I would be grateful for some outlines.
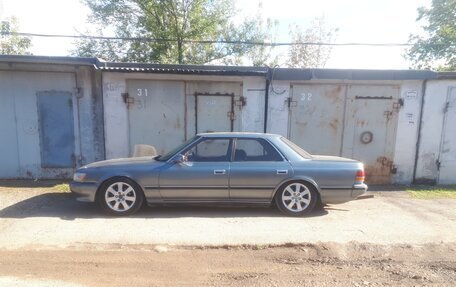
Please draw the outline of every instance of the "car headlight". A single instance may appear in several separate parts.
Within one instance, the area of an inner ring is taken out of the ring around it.
[[[73,181],[78,182],[80,182],[84,180],[86,176],[86,173],[84,173],[76,172],[75,174],[74,172]]]

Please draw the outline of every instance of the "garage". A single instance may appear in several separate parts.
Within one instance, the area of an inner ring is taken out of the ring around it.
[[[55,178],[70,178],[75,168],[90,162],[103,159],[104,155],[101,91],[96,83],[102,78],[93,68],[96,59],[72,58],[63,57],[13,56],[1,55],[0,62],[0,178],[5,179],[23,178],[32,179]]]

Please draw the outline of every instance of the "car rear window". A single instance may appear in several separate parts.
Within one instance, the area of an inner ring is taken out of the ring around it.
[[[287,139],[283,137],[280,138],[280,139],[293,150],[297,153],[304,158],[309,159],[313,158],[312,157],[312,155],[294,143]]]

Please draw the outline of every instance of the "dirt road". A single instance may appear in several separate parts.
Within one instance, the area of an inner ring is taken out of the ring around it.
[[[423,200],[413,199],[403,192],[375,192],[375,198],[330,206],[305,218],[292,218],[284,216],[273,208],[162,207],[145,209],[135,216],[124,218],[111,218],[101,214],[95,206],[77,202],[70,194],[59,192],[47,187],[35,188],[18,186],[14,187],[0,187],[0,287],[16,287],[145,286],[455,286],[456,276],[456,200]]]
[[[385,246],[358,243],[338,244],[307,244],[285,247],[263,247],[257,250],[243,247],[223,248],[190,248],[170,249],[163,247],[141,246],[105,246],[108,250],[93,250],[91,245],[79,250],[7,251],[0,251],[0,286],[10,287],[19,286],[57,286],[61,287],[80,286],[280,286],[454,286],[456,279],[456,246],[449,244],[431,244],[416,246],[407,245]]]

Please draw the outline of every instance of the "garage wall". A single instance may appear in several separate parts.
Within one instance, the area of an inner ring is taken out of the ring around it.
[[[423,94],[422,85],[423,81],[407,81],[402,83],[401,88],[401,98],[403,101],[403,106],[399,111],[396,136],[394,158],[394,164],[397,170],[393,177],[393,182],[400,184],[410,184],[413,180],[413,168],[415,163],[416,145],[418,138],[418,130],[420,117],[421,101]]]
[[[0,178],[70,178],[76,167],[104,158],[104,138],[101,119],[102,113],[101,91],[97,82],[101,81],[101,74],[96,75],[92,66],[64,64],[10,63],[1,62],[0,67],[0,140]],[[53,157],[46,164],[46,155]],[[59,162],[58,156],[67,157]],[[39,106],[40,100],[42,104],[41,108],[41,116]],[[66,109],[65,114],[60,113]]]
[[[273,81],[274,90],[270,90],[268,114],[268,132],[285,135],[313,153],[322,154],[329,154],[350,157],[362,156],[363,151],[368,146],[353,142],[360,137],[354,134],[353,126],[359,126],[359,130],[368,129],[372,130],[377,145],[383,141],[385,150],[380,146],[378,151],[365,151],[369,156],[363,160],[370,163],[371,173],[380,175],[375,179],[371,178],[371,182],[380,183],[411,183],[413,176],[413,170],[420,104],[422,81],[361,81],[314,80],[301,82]],[[368,105],[364,108],[372,109],[377,106],[380,110],[365,114],[366,121],[356,121],[357,114],[362,111],[357,109],[358,104]],[[361,98],[366,97],[386,98],[380,101],[375,99],[368,101]],[[329,140],[334,133],[335,138],[330,143],[324,142]],[[404,103],[403,107],[398,105],[400,97]],[[381,131],[385,125],[389,126],[385,131]],[[392,113],[387,116],[383,113],[388,111]],[[397,173],[390,174],[390,169]]]
[[[129,87],[133,82],[156,84],[168,82],[181,82],[185,87],[185,91],[182,97],[186,97],[182,111],[182,120],[175,128],[177,133],[185,134],[185,138],[189,138],[195,134],[194,93],[209,94],[209,103],[217,100],[217,96],[233,93],[234,97],[233,108],[234,113],[233,126],[233,131],[263,131],[264,105],[264,94],[265,80],[261,77],[212,76],[133,73],[116,73],[104,72],[103,78],[104,120],[106,159],[131,156],[134,143],[130,142],[130,130],[132,118],[128,115],[134,110],[129,109],[122,96],[126,92],[130,98],[137,97]],[[160,153],[165,152],[179,143],[161,144],[167,142],[165,138],[158,140],[144,138],[143,144],[159,145]],[[150,107],[153,111],[166,108],[161,101],[151,101],[157,106]],[[226,110],[219,115],[221,120],[227,120]],[[152,125],[155,123],[148,122],[147,113],[143,115],[145,124]],[[139,103],[137,98],[132,100],[132,106]],[[136,119],[132,126],[140,125]],[[161,95],[164,101],[167,95]]]
[[[441,161],[441,149],[445,114],[447,99],[449,92],[452,87],[456,87],[456,80],[442,80],[440,81],[428,81],[426,85],[421,132],[421,137],[416,174],[416,181],[426,183],[456,183],[456,178],[453,181],[439,182],[439,161]],[[449,150],[444,152],[456,154],[456,150]],[[455,123],[449,123],[451,126]],[[441,169],[446,167],[440,166]],[[456,174],[456,170],[452,171]]]

